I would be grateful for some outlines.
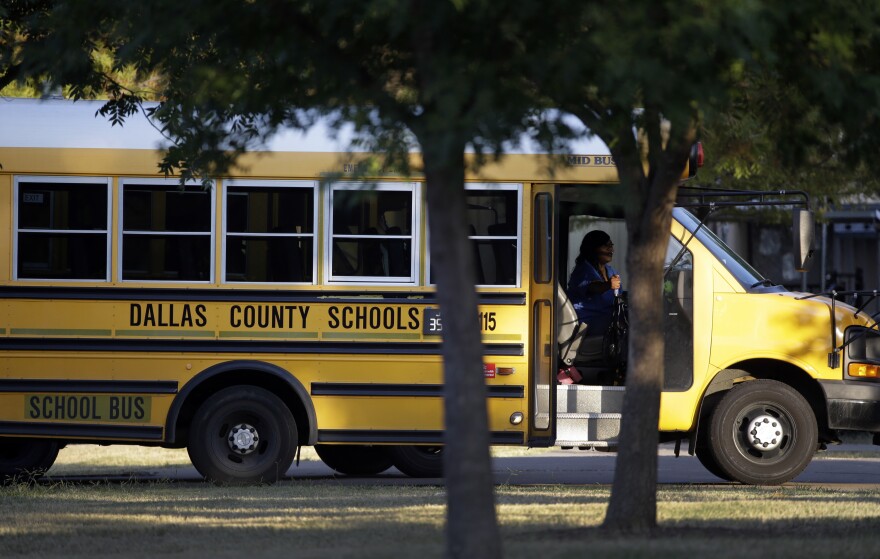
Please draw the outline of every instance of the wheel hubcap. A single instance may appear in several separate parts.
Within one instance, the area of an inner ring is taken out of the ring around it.
[[[763,414],[752,420],[747,429],[747,439],[749,444],[755,449],[761,451],[775,450],[780,446],[785,436],[783,425],[779,420],[771,415]]]
[[[259,443],[260,439],[258,432],[254,427],[246,423],[242,423],[234,426],[230,431],[227,438],[229,447],[233,452],[242,455],[246,455],[255,451]]]

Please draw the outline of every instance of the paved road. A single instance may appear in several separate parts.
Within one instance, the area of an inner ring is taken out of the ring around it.
[[[526,451],[522,456],[494,458],[493,463],[496,483],[518,485],[555,484],[610,484],[613,479],[616,454],[593,451],[565,450]],[[821,458],[814,459],[804,472],[791,482],[855,488],[862,487],[880,489],[880,453],[872,446],[843,445],[823,453]],[[675,457],[671,446],[663,445],[659,452],[658,480],[662,484],[711,484],[726,483],[705,470],[696,458],[689,456],[683,451],[680,457]],[[378,476],[368,477],[339,476],[319,461],[304,461],[289,470],[288,475],[291,479],[332,480],[342,483],[399,485],[436,484],[438,479],[412,479],[392,469]],[[139,471],[109,476],[84,476],[72,475],[52,478],[76,482],[99,479],[138,480],[172,479],[178,481],[200,481],[200,477],[193,467],[177,467],[148,471]]]
[[[495,461],[496,480],[500,483],[524,484],[547,483],[570,484],[608,484],[612,483],[616,455],[607,455],[591,451],[553,451],[540,457],[500,458]],[[846,458],[852,454],[839,452],[824,453],[822,458],[814,459],[804,472],[792,482],[798,483],[871,485],[880,488],[880,453],[870,458]],[[662,448],[658,457],[658,481],[662,484],[704,484],[727,483],[710,473],[701,465],[696,457],[689,456],[683,451],[680,457],[676,458],[671,449]]]

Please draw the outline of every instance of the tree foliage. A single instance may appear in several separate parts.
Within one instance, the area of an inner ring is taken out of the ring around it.
[[[708,157],[706,166],[695,180],[698,184],[711,187],[752,190],[763,189],[805,190],[821,206],[825,200],[843,202],[864,196],[870,198],[880,193],[880,184],[874,159],[852,159],[848,143],[849,137],[841,125],[829,120],[816,105],[792,112],[791,106],[800,95],[797,86],[761,79],[754,75],[751,80],[740,84],[731,103],[730,110],[710,116],[704,124],[701,136]]]
[[[876,180],[878,139],[877,130],[880,95],[880,71],[878,35],[880,8],[875,2],[802,2],[765,11],[775,33],[751,71],[735,84],[728,110],[709,117],[706,127],[707,146],[718,152],[718,165],[711,165],[700,181],[746,186],[778,187],[793,184],[818,195],[877,192]]]
[[[319,116],[354,125],[362,142],[386,153],[384,164],[406,169],[414,163],[427,179],[432,254],[437,265],[439,301],[451,336],[445,339],[450,555],[492,556],[500,554],[491,501],[485,409],[473,277],[462,215],[464,168],[503,154],[505,143],[532,129],[549,143],[569,132],[560,122],[534,120],[547,107],[563,108],[577,116],[612,149],[627,201],[632,339],[621,447],[606,527],[649,531],[656,521],[656,446],[663,353],[658,287],[678,180],[703,123],[712,123],[706,139],[739,158],[718,167],[710,181],[766,176],[782,183],[787,165],[827,169],[823,154],[833,148],[834,162],[851,167],[871,161],[878,148],[878,36],[880,8],[868,1],[814,0],[783,5],[747,0],[637,0],[623,4],[572,1],[507,3],[482,0],[259,1],[217,0],[126,2],[103,0],[84,2],[18,0],[4,3],[0,69],[5,80],[48,79],[67,86],[72,98],[102,94],[111,99],[104,112],[118,123],[134,115],[145,95],[134,84],[150,83],[163,103],[150,114],[172,141],[161,168],[185,178],[211,176],[233,167],[241,153],[259,147],[280,127],[308,128]],[[109,53],[110,68],[97,65],[95,53]],[[419,145],[422,160],[411,160],[408,148]],[[133,75],[130,84],[118,79],[126,71]],[[467,147],[477,154],[472,160],[463,156]]]

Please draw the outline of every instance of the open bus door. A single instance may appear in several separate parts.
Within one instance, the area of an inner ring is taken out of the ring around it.
[[[556,348],[555,307],[557,278],[556,267],[558,230],[556,185],[534,185],[530,191],[532,212],[531,221],[531,258],[529,264],[529,288],[531,307],[530,341],[531,417],[529,432],[529,446],[550,446],[555,442],[556,419]]]

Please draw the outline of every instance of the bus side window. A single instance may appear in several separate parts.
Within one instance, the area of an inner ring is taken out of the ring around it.
[[[331,187],[329,252],[331,261],[329,267],[330,281],[346,281],[388,283],[407,283],[415,281],[416,259],[415,225],[416,189],[415,184],[386,184],[374,185],[338,184]]]
[[[692,253],[687,249],[675,238],[670,238],[664,265],[664,297],[671,310],[669,312],[681,312],[688,322],[693,322],[693,266]]]
[[[473,247],[475,278],[477,285],[494,286],[518,286],[521,253],[520,246],[520,200],[521,194],[519,185],[511,184],[485,186],[487,185],[466,185],[468,236]],[[435,283],[433,265],[429,277],[430,283]]]
[[[312,283],[314,278],[315,208],[315,183],[308,181],[265,181],[229,180],[225,186],[225,218],[226,246],[224,268],[226,282]]]
[[[213,228],[213,190],[207,190],[196,184],[183,188],[174,180],[138,179],[124,179],[122,183],[122,280],[171,281],[212,281]]]
[[[16,179],[16,190],[15,273],[15,279],[104,280],[109,280],[109,179],[89,178],[53,178],[29,177]]]
[[[693,332],[694,326],[693,317],[693,254],[674,237],[670,237],[666,255],[663,290],[665,355],[664,362],[664,389],[683,390],[691,386],[693,379]]]

